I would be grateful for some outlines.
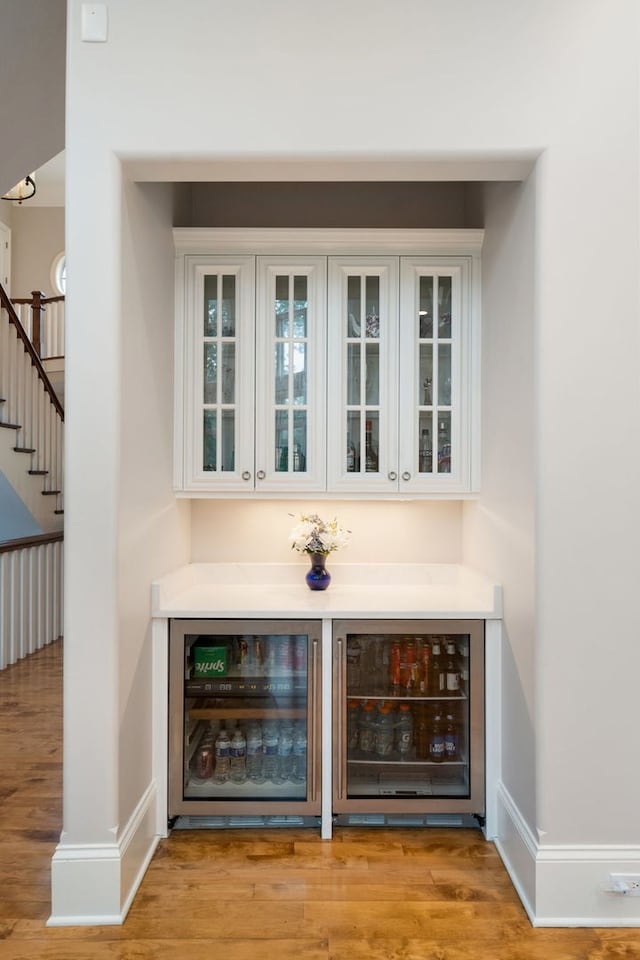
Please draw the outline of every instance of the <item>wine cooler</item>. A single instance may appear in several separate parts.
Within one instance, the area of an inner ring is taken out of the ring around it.
[[[169,728],[169,818],[230,816],[235,818],[285,815],[314,816],[320,815],[321,645],[320,622],[272,621],[172,620],[170,629]]]
[[[334,621],[333,630],[334,705],[333,710],[334,738],[338,746],[333,755],[333,809],[340,822],[351,823],[347,814],[390,814],[395,813],[466,814],[480,818],[484,817],[484,623],[480,621]]]

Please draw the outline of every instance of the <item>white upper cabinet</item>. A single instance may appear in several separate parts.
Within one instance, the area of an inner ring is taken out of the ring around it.
[[[480,365],[479,290],[481,231],[241,230],[176,229],[177,267],[175,445],[175,490],[190,496],[236,495],[358,497],[458,497],[478,490]]]

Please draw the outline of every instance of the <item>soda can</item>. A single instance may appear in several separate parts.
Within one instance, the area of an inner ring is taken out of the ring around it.
[[[196,755],[195,772],[195,778],[202,780],[207,780],[211,778],[213,774],[214,752],[213,745],[208,745],[199,746]]]

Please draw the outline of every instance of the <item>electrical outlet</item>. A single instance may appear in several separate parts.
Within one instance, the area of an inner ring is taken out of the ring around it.
[[[640,897],[640,874],[609,874],[611,892],[617,893],[626,896]]]

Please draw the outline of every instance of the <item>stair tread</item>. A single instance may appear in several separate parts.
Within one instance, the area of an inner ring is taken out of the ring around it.
[[[61,493],[61,490],[57,489],[58,490],[48,490],[42,491],[42,495],[45,496],[52,496],[57,495]]]
[[[14,452],[18,452],[31,454],[36,452],[35,448],[19,447],[17,446],[13,448]]]
[[[44,476],[48,475],[49,471],[47,470],[30,470],[29,469],[28,474],[34,476]]]
[[[21,429],[21,426],[17,424],[8,423],[4,422],[0,422],[0,427],[8,429],[13,429],[17,430]]]
[[[54,512],[55,515],[60,515],[64,514],[64,510],[62,509],[58,509],[54,510]]]

